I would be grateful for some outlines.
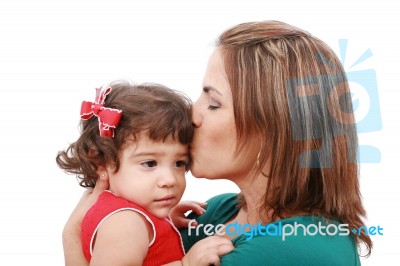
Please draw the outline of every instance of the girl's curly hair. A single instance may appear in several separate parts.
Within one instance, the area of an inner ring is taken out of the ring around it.
[[[77,176],[80,186],[85,187],[94,187],[99,176],[96,171],[100,166],[104,167],[108,165],[115,165],[115,171],[118,171],[119,165],[118,153],[128,137],[133,137],[134,141],[140,132],[147,131],[150,139],[156,141],[164,141],[168,136],[172,136],[176,140],[185,145],[191,143],[193,132],[193,127],[191,119],[191,101],[185,94],[168,88],[159,84],[149,84],[133,85],[124,81],[115,81],[108,86],[113,89],[107,96],[103,106],[118,109],[122,111],[122,117],[117,127],[114,131],[114,138],[104,137],[100,136],[99,131],[98,118],[94,116],[87,120],[81,120],[80,125],[81,133],[80,137],[65,150],[58,152],[56,159],[57,165],[66,172]]]

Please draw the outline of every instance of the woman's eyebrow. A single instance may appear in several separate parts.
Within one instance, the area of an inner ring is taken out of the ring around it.
[[[204,92],[207,93],[210,91],[214,91],[216,93],[222,96],[224,95],[215,88],[211,86],[204,86],[203,89]]]

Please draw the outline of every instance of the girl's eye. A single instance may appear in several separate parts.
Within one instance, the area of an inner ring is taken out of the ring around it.
[[[176,167],[181,168],[186,168],[188,164],[188,161],[177,161],[176,163]]]
[[[148,162],[143,162],[142,165],[148,168],[156,167],[157,166],[157,162],[155,161],[146,161]]]

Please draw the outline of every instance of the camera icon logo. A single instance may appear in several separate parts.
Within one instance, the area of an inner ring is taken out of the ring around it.
[[[349,142],[353,137],[345,135],[355,130],[346,130],[350,127],[357,129],[357,134],[364,134],[381,130],[382,124],[377,85],[376,73],[374,69],[356,70],[337,73],[331,73],[319,76],[313,76],[294,78],[287,81],[287,93],[292,130],[294,139],[300,141],[321,139],[321,146],[317,150],[303,151],[299,159],[300,167],[325,168],[332,167],[332,139],[339,137],[347,137]],[[378,163],[382,160],[379,148],[369,144],[360,143],[358,147],[358,163]],[[346,52],[348,40],[342,39],[339,43],[341,62],[345,67]],[[349,68],[359,64],[372,56],[371,50],[367,49]],[[327,119],[331,122],[332,130],[328,135],[324,123]],[[321,54],[317,54],[318,58],[325,64],[332,64]],[[346,77],[350,88],[350,93],[346,92],[344,84]],[[334,102],[339,103],[340,110],[329,108]],[[310,112],[311,116],[307,117],[304,112]],[[307,158],[311,157],[311,162],[307,163]],[[353,106],[347,105],[351,101]],[[311,102],[309,97],[314,97]],[[355,153],[348,149],[349,153]],[[349,156],[350,159],[356,156]]]
[[[356,120],[356,126],[358,134],[380,131],[383,128],[382,123],[379,100],[376,72],[372,69],[364,69],[366,70],[352,71],[346,71],[347,78],[349,83],[353,104],[353,109]],[[373,145],[363,144],[359,143],[359,163],[379,163],[381,160],[381,154],[379,149]],[[342,65],[345,65],[346,54],[348,41],[347,39],[339,39],[339,45]],[[367,49],[349,68],[349,69],[361,63],[373,55],[371,50]]]

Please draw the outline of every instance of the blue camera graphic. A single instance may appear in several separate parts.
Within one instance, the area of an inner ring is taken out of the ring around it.
[[[350,85],[350,90],[352,91],[353,107],[356,118],[356,125],[358,134],[360,134],[378,131],[382,129],[382,124],[376,76],[375,70],[370,69],[358,71],[346,72],[347,77]],[[363,144],[359,143],[359,163],[379,163],[381,160],[381,154],[379,149],[371,145]],[[356,87],[358,92],[354,92]]]
[[[366,69],[357,71],[347,71],[345,72],[350,89],[350,95],[344,93],[339,97],[350,97],[353,106],[352,110],[347,110],[341,106],[342,117],[346,117],[346,113],[353,112],[355,120],[347,121],[341,121],[335,118],[335,114],[330,110],[329,106],[330,96],[338,94],[333,90],[340,90],[340,83],[345,81],[343,78],[343,73],[322,75],[317,77],[309,77],[295,78],[287,81],[287,92],[291,123],[293,132],[293,138],[296,140],[321,140],[321,146],[318,150],[304,151],[300,156],[299,161],[301,167],[307,167],[305,158],[306,152],[310,153],[312,159],[311,163],[308,167],[319,167],[326,168],[331,167],[331,158],[321,161],[319,159],[320,155],[327,154],[332,156],[332,142],[328,139],[321,139],[322,135],[321,130],[325,127],[317,125],[324,122],[320,119],[321,115],[330,120],[333,125],[333,131],[330,137],[333,138],[343,136],[347,133],[346,127],[351,126],[357,128],[357,134],[364,134],[381,130],[382,124],[377,84],[376,73],[374,69]],[[378,148],[369,144],[359,143],[358,157],[359,163],[379,163],[381,160],[381,154]],[[346,56],[347,40],[339,40],[341,59],[343,66]],[[311,112],[311,117],[307,118],[302,114],[311,102],[316,107],[322,113]],[[350,68],[362,62],[372,56],[372,52],[368,48]],[[306,127],[303,119],[311,119],[316,127],[311,129]],[[318,55],[320,59],[327,64],[331,64],[322,55]],[[325,80],[334,81],[334,84],[327,82],[321,85],[320,80]],[[307,102],[306,97],[314,97],[313,101]]]

